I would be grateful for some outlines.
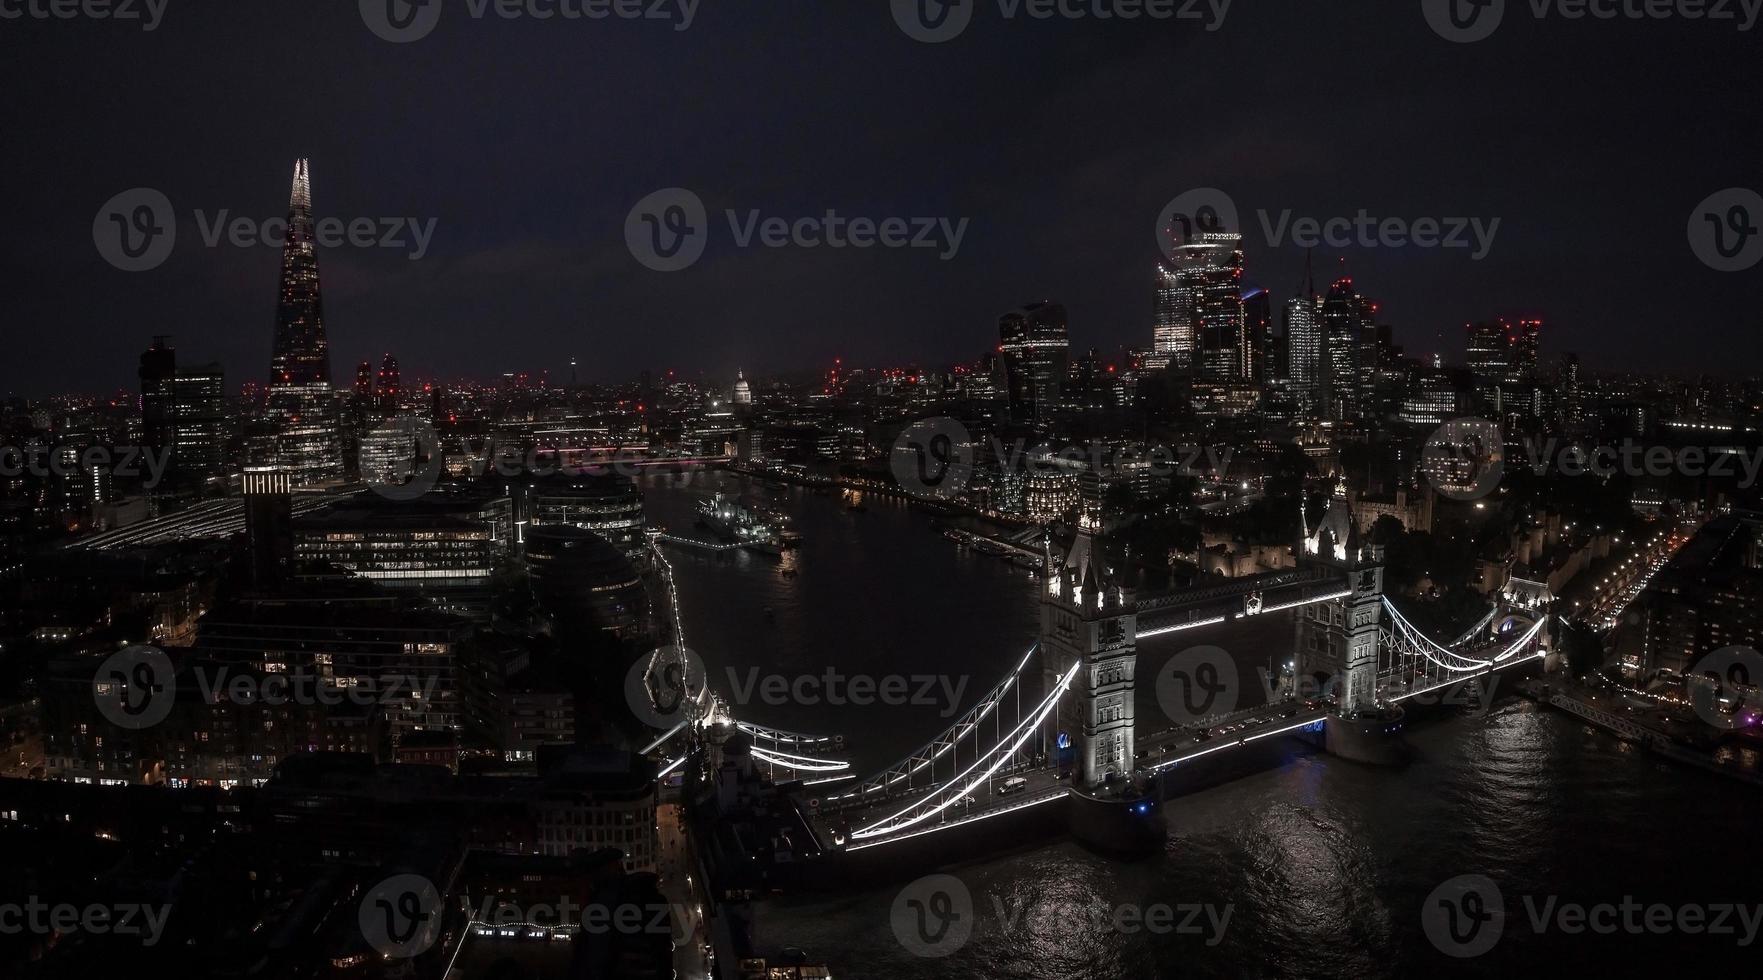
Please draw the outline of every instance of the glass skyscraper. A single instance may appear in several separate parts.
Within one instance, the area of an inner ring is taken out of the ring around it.
[[[308,160],[296,161],[282,262],[267,414],[277,427],[273,460],[264,461],[288,471],[297,486],[320,486],[342,482],[344,471],[339,406],[331,384],[328,341],[325,329],[314,230]]]
[[[1000,319],[1000,348],[1003,358],[1011,417],[1018,422],[1035,422],[1048,418],[1058,405],[1070,362],[1067,313],[1062,305],[1052,302],[1038,302],[1005,314]]]
[[[1175,250],[1168,264],[1159,267],[1153,354],[1156,362],[1180,370],[1195,370],[1204,376],[1224,380],[1242,377],[1245,367],[1242,353],[1244,328],[1242,294],[1243,257],[1240,234],[1221,232],[1198,232]]]

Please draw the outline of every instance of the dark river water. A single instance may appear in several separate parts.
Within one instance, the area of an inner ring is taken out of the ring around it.
[[[1286,764],[1168,802],[1171,837],[1162,855],[1134,861],[1102,857],[1069,842],[1031,847],[946,868],[968,892],[969,938],[921,957],[897,937],[896,899],[910,883],[777,899],[763,910],[763,940],[831,963],[834,978],[1058,978],[1483,976],[1513,970],[1608,976],[1757,976],[1763,972],[1763,790],[1670,764],[1562,714],[1506,698],[1484,713],[1462,711],[1410,727],[1411,763],[1401,768],[1375,768],[1299,751]],[[671,547],[688,639],[724,697],[757,677],[891,676],[947,678],[962,710],[1020,659],[1037,636],[1036,579],[1010,563],[956,548],[904,503],[871,496],[862,512],[800,490],[774,491],[724,480],[793,514],[804,545],[782,560],[749,553],[715,555]],[[949,724],[947,703],[827,703],[832,697],[764,698],[757,688],[737,709],[743,720],[795,731],[843,734],[865,770],[889,763]],[[1141,644],[1141,679],[1182,648],[1204,642],[1225,647],[1244,665],[1278,660],[1291,645],[1290,620],[1270,615],[1251,632],[1200,631]],[[650,521],[690,534],[693,506],[710,488],[656,477],[646,487]],[[1140,731],[1158,708],[1140,680]],[[1446,883],[1482,875],[1465,892]]]

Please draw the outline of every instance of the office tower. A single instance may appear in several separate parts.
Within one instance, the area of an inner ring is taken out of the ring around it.
[[[1067,314],[1063,305],[1051,301],[1034,303],[1003,315],[999,320],[1000,344],[1012,420],[1019,422],[1039,422],[1048,419],[1059,402],[1070,359]]]
[[[272,385],[295,386],[330,382],[328,341],[324,326],[319,274],[315,250],[310,179],[308,161],[303,159],[296,162],[281,266],[280,287],[271,380]]]
[[[258,589],[272,589],[281,582],[286,565],[292,558],[292,524],[291,493],[293,482],[288,474],[268,467],[247,467],[242,476],[242,489],[246,522],[246,538],[251,585]]]
[[[1513,365],[1516,373],[1520,379],[1534,378],[1537,372],[1542,321],[1538,319],[1525,319],[1521,318],[1512,334]]]
[[[1539,354],[1541,319],[1521,319],[1515,324],[1503,318],[1470,325],[1467,329],[1466,353],[1469,366],[1479,381],[1487,385],[1511,386],[1536,378]]]
[[[1286,309],[1286,338],[1290,386],[1296,411],[1302,417],[1325,417],[1329,414],[1327,345],[1321,327],[1319,299],[1312,290],[1288,301]]]
[[[1168,263],[1159,268],[1154,352],[1178,370],[1193,370],[1209,379],[1224,380],[1241,379],[1243,316],[1241,281],[1244,261],[1239,234],[1224,232],[1197,232],[1176,248]]]
[[[175,388],[176,366],[175,350],[168,345],[166,336],[155,336],[151,347],[141,355],[138,373],[139,382],[143,448],[157,453],[175,445]]]
[[[282,261],[267,414],[278,429],[274,445],[274,463],[286,471],[298,486],[335,484],[343,478],[343,458],[338,405],[331,385],[328,344],[323,318],[320,283],[315,247],[308,161],[298,160],[294,174]]]
[[[167,479],[188,487],[221,476],[226,441],[223,370],[215,363],[179,370],[175,352],[165,336],[156,336],[152,346],[142,355],[138,373],[141,387],[142,447],[156,455],[168,453]]]
[[[1195,343],[1192,323],[1178,299],[1180,280],[1167,266],[1159,263],[1157,267],[1152,350],[1146,366],[1154,369],[1174,367],[1181,371],[1191,368]]]
[[[642,492],[633,480],[620,473],[589,474],[558,473],[531,477],[514,487],[518,520],[532,527],[556,524],[571,525],[592,531],[605,539],[626,556],[639,571],[649,568],[649,549]]]
[[[398,360],[390,353],[386,353],[382,359],[377,378],[377,390],[381,411],[389,414],[397,411],[399,407],[399,400],[402,394],[401,375]]]
[[[1581,362],[1577,354],[1571,352],[1564,355],[1559,381],[1560,395],[1559,421],[1563,426],[1571,428],[1579,424],[1583,417],[1583,384]]]
[[[1503,321],[1485,321],[1470,325],[1467,329],[1466,353],[1468,366],[1478,380],[1504,380],[1509,376],[1511,364]]]
[[[357,399],[363,402],[372,398],[375,391],[375,373],[371,361],[364,360],[359,363],[357,370],[354,391]]]
[[[210,363],[179,369],[174,380],[175,446],[171,470],[179,480],[191,484],[216,480],[224,475],[227,437],[224,372],[219,363]]]
[[[1265,288],[1254,287],[1245,291],[1241,296],[1242,322],[1239,363],[1241,379],[1262,385],[1271,379],[1272,315],[1270,294]]]
[[[1369,377],[1375,370],[1375,307],[1355,290],[1352,278],[1343,276],[1334,282],[1320,304],[1319,316],[1326,357],[1322,358],[1325,370],[1329,417],[1340,419],[1356,419],[1369,399]]]

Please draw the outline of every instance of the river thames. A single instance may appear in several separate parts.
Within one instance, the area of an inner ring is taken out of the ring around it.
[[[1558,712],[1506,697],[1485,712],[1459,709],[1409,727],[1410,763],[1400,768],[1371,768],[1294,747],[1284,765],[1169,801],[1170,838],[1162,854],[1131,862],[1100,856],[1069,843],[1020,845],[942,869],[971,893],[972,938],[937,959],[916,955],[896,938],[893,909],[906,880],[884,887],[782,896],[761,909],[760,942],[829,962],[838,978],[1374,977],[1485,975],[1504,968],[1654,977],[1662,970],[1755,974],[1763,888],[1756,846],[1763,794],[1754,788],[1665,762]],[[782,559],[744,552],[719,555],[670,547],[689,644],[704,660],[719,694],[751,693],[737,709],[742,719],[793,731],[845,734],[852,758],[866,771],[891,762],[941,730],[1020,659],[1039,633],[1035,576],[1009,562],[958,548],[930,527],[930,516],[897,500],[870,496],[860,509],[798,489],[774,491],[723,476],[722,482],[791,514],[804,543]],[[1506,914],[1490,952],[1470,958],[1448,957],[1430,937],[1422,914],[1439,886],[1468,874],[1492,879]],[[1141,644],[1138,720],[1141,734],[1162,726],[1149,679],[1178,650],[1201,643],[1225,647],[1249,674],[1290,650],[1291,624],[1282,618],[1250,631],[1211,629]],[[819,681],[788,699],[766,699],[759,678],[826,677],[829,667],[839,676],[936,678],[935,694],[908,704],[832,703],[834,688]],[[711,483],[656,476],[644,482],[650,522],[687,534]],[[1668,910],[1652,914],[1622,915],[1623,902]]]

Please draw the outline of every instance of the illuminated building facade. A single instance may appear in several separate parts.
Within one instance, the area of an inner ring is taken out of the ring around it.
[[[389,588],[444,593],[462,588],[487,587],[498,565],[510,554],[512,535],[512,503],[508,497],[479,497],[435,492],[414,501],[388,501],[367,493],[322,511],[296,519],[293,524],[293,553],[296,563],[324,562]]]
[[[520,504],[520,519],[532,526],[556,524],[584,528],[602,537],[622,553],[640,570],[648,566],[649,559],[643,498],[634,481],[622,474],[609,472],[601,474],[558,474],[536,478],[516,491]]]
[[[1068,320],[1065,308],[1056,302],[1038,302],[1005,314],[999,320],[1000,344],[1011,418],[1019,422],[1038,422],[1048,417],[1058,406],[1070,363]]]
[[[314,230],[308,161],[298,160],[295,169],[283,251],[267,413],[277,429],[272,460],[259,460],[286,469],[298,486],[326,486],[342,482],[344,471],[339,404],[331,384],[328,342],[325,328]]]
[[[1167,357],[1167,366],[1223,381],[1246,377],[1242,281],[1243,257],[1240,234],[1221,232],[1198,232],[1175,250],[1168,263],[1159,267],[1156,321],[1153,340],[1154,354],[1161,360]]]

